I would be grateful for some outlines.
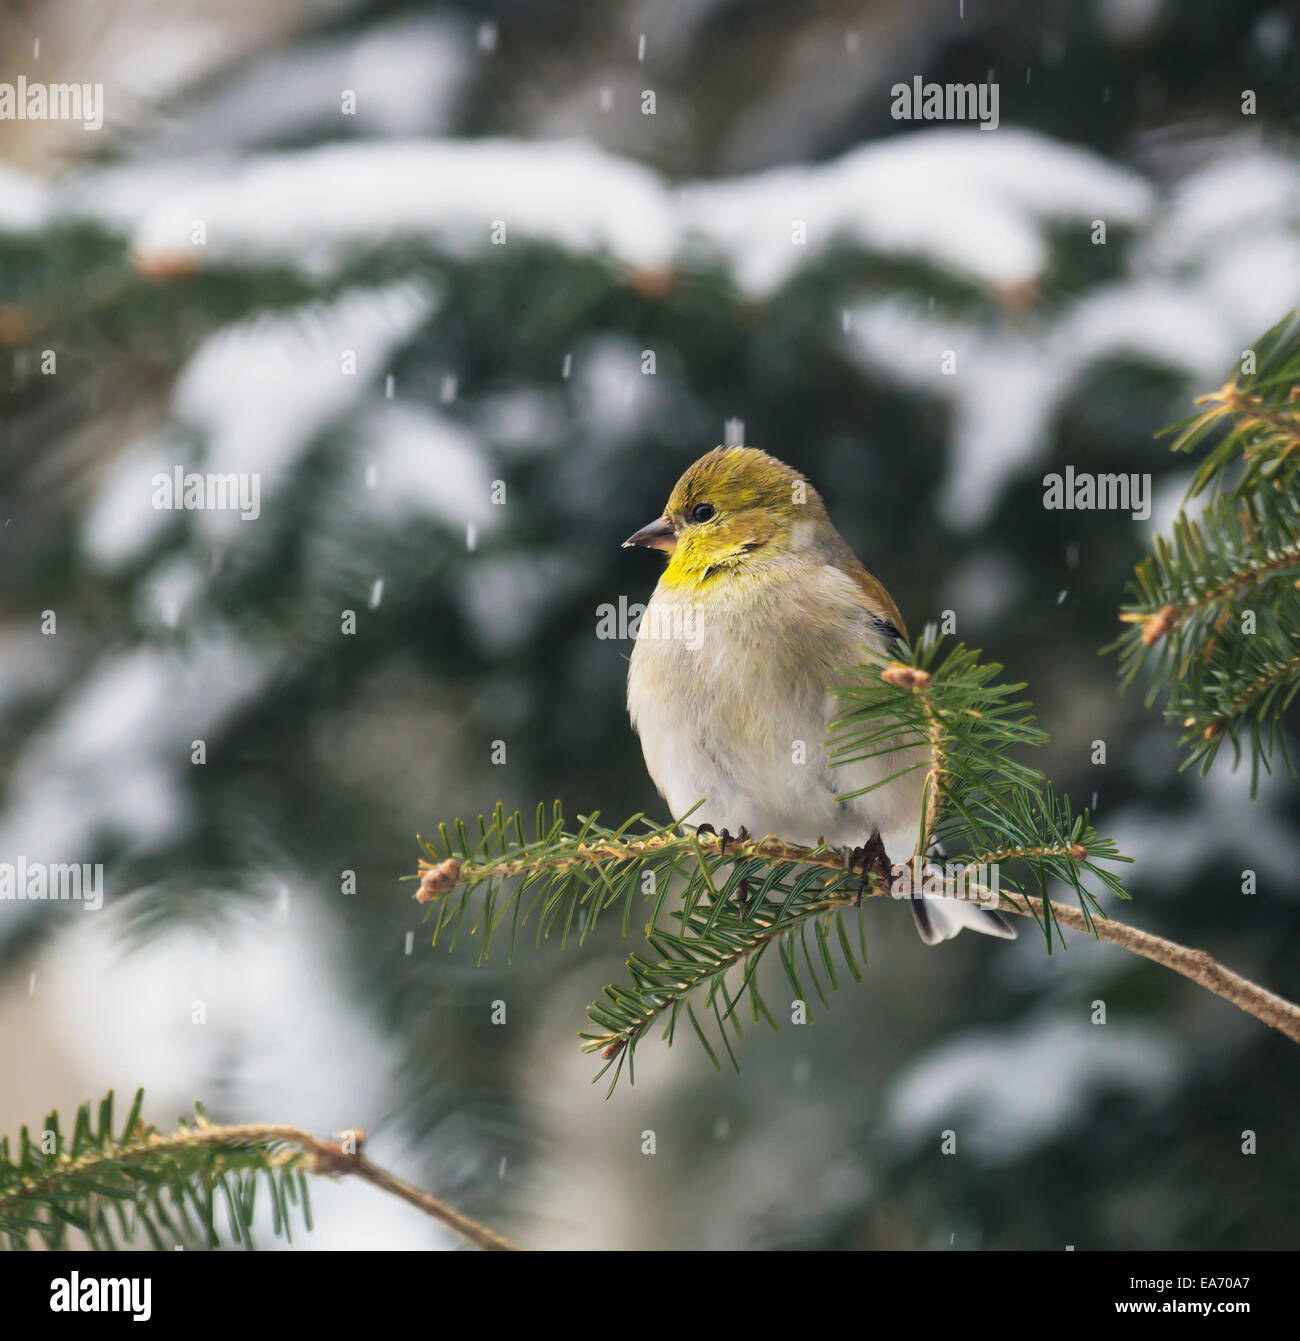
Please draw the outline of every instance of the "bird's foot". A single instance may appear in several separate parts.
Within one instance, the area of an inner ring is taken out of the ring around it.
[[[725,826],[720,833],[712,824],[706,823],[697,826],[696,831],[697,836],[708,833],[718,838],[719,842],[719,854],[725,856],[727,846],[732,841],[733,836]],[[742,825],[734,836],[737,842],[746,842],[750,836],[746,827]]]
[[[854,907],[860,907],[868,882],[873,874],[880,875],[887,883],[892,875],[892,869],[878,829],[874,829],[863,846],[852,848],[848,859],[847,868],[850,872],[860,867],[861,873],[858,889],[854,901]]]

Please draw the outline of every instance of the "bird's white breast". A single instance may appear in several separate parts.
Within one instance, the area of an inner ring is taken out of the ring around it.
[[[837,804],[834,798],[897,770],[898,762],[881,758],[831,770],[823,748],[828,720],[840,706],[831,691],[846,669],[861,662],[863,645],[881,642],[855,582],[837,568],[809,562],[768,570],[759,576],[705,586],[697,595],[658,586],[643,618],[629,666],[628,707],[652,778],[677,817],[704,799],[690,820],[735,832],[744,825],[755,837],[769,832],[794,843],[860,844],[879,827],[891,856],[900,861],[919,814],[921,772],[849,802]]]

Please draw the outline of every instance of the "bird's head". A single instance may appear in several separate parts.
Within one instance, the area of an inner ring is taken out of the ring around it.
[[[729,573],[737,576],[747,568],[825,548],[829,523],[820,495],[800,473],[758,449],[725,445],[712,450],[689,467],[674,487],[662,516],[630,537],[623,545],[659,549],[671,555],[664,579],[671,586],[695,586]]]

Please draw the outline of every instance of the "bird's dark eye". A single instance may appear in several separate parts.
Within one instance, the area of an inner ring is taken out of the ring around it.
[[[706,522],[712,518],[716,513],[716,509],[712,504],[706,503],[699,503],[692,508],[690,512],[690,518],[693,522],[700,523]]]

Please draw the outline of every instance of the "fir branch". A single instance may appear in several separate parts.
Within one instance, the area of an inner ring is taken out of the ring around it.
[[[599,813],[579,818],[579,832],[567,833],[558,802],[548,815],[543,804],[537,807],[533,838],[528,839],[521,813],[507,816],[500,804],[490,818],[478,817],[478,838],[472,842],[463,821],[440,826],[436,840],[420,840],[430,860],[420,859],[419,902],[437,902],[432,938],[435,947],[442,940],[454,951],[476,895],[482,893],[481,903],[468,926],[468,935],[480,936],[479,962],[488,958],[498,928],[510,915],[508,957],[513,957],[518,935],[536,914],[536,943],[557,933],[566,945],[575,920],[580,920],[580,944],[595,927],[602,912],[621,903],[625,933],[638,881],[645,872],[681,870],[693,853],[671,824],[655,826],[638,813],[614,831],[598,826]]]
[[[1189,452],[1211,443],[1191,485],[1189,496],[1194,497],[1211,488],[1245,497],[1259,492],[1264,485],[1285,491],[1295,483],[1300,457],[1300,418],[1296,410],[1300,380],[1300,314],[1291,313],[1254,343],[1254,370],[1241,372],[1217,391],[1198,398],[1196,404],[1208,407],[1172,431],[1179,433],[1171,448],[1176,452]]]
[[[834,971],[826,962],[836,930],[840,958],[855,976],[866,950],[854,951],[838,923],[862,898],[891,896],[890,882],[874,872],[865,881],[845,867],[844,857],[824,847],[804,848],[768,838],[723,843],[715,834],[696,834],[614,838],[606,831],[593,843],[589,821],[584,841],[575,834],[553,841],[547,850],[459,865],[456,888],[469,893],[508,869],[513,877],[546,876],[561,867],[590,891],[601,888],[598,866],[607,862],[635,866],[676,860],[698,849],[717,890],[717,899],[696,898],[690,911],[679,913],[680,932],[649,928],[646,936],[658,959],[635,953],[630,960],[632,987],[610,987],[589,1013],[596,1030],[582,1036],[584,1049],[621,1068],[654,1023],[666,1016],[664,1036],[670,1042],[684,1015],[703,1034],[689,997],[700,991],[728,1052],[731,1033],[740,1038],[737,1005],[748,995],[753,1020],[775,1023],[754,982],[757,962],[772,944],[786,944],[786,971],[801,1000],[808,1000],[795,958],[807,946],[791,939],[812,922],[819,961],[831,987]],[[1002,913],[1033,917],[1040,926],[1082,931],[1175,971],[1300,1043],[1300,1008],[1220,965],[1204,951],[1180,945],[1101,915],[1089,917],[1085,909],[1024,894],[1003,895],[995,905]],[[1077,841],[1053,847],[997,849],[970,857],[971,864],[1018,859],[1092,867],[1094,859],[1114,858],[1112,845],[1085,829]],[[725,981],[728,971],[745,961],[745,979],[729,993]],[[821,984],[808,954],[803,969]],[[717,1065],[717,1051],[704,1039],[707,1050]],[[433,900],[442,896],[425,892],[415,897]]]
[[[1271,770],[1271,759],[1276,752],[1291,769],[1283,718],[1300,689],[1300,592],[1289,586],[1278,597],[1272,608],[1266,605],[1253,612],[1254,633],[1216,639],[1195,692],[1183,686],[1171,699],[1168,716],[1181,722],[1184,732],[1180,744],[1189,750],[1182,768],[1199,767],[1202,773],[1208,771],[1225,739],[1232,744],[1235,764],[1241,758],[1243,738],[1249,745],[1252,770],[1252,792],[1257,789],[1259,769]]]
[[[1174,524],[1172,538],[1157,537],[1151,554],[1137,566],[1132,600],[1121,608],[1120,621],[1134,626],[1114,646],[1120,650],[1122,679],[1129,683],[1145,671],[1156,677],[1183,678],[1193,673],[1215,635],[1240,606],[1237,598],[1273,586],[1273,578],[1293,579],[1300,574],[1300,498],[1268,492],[1250,500],[1227,495],[1212,501],[1198,520],[1181,511]]]
[[[1086,923],[1099,908],[1080,874],[1090,870],[1114,895],[1128,897],[1117,877],[1085,858],[1126,860],[1089,828],[1087,814],[1074,815],[1067,799],[1058,797],[1041,772],[1008,753],[1017,746],[1041,747],[1049,737],[1035,725],[1020,683],[998,683],[1001,665],[981,662],[978,654],[959,644],[945,651],[942,640],[923,639],[916,649],[899,648],[899,662],[869,655],[838,692],[844,708],[830,727],[830,758],[840,766],[870,759],[886,761],[885,778],[865,791],[887,784],[907,764],[891,762],[928,757],[923,815],[913,859],[925,857],[937,841],[956,854],[1004,852],[1009,856],[997,864],[1021,863],[1043,891],[1052,877],[1066,883],[1078,897]],[[1013,892],[1022,887],[1014,865],[1006,877]],[[1051,944],[1051,922],[1041,925]],[[1077,851],[1080,857],[1052,855]]]
[[[271,1201],[274,1233],[291,1239],[294,1209],[311,1228],[306,1175],[354,1175],[403,1199],[485,1249],[513,1248],[503,1237],[369,1161],[362,1152],[364,1137],[359,1131],[346,1147],[284,1124],[212,1125],[198,1104],[193,1119],[166,1133],[140,1120],[144,1091],[137,1092],[119,1136],[114,1134],[112,1092],[99,1105],[95,1122],[88,1102],[79,1109],[71,1136],[61,1133],[56,1112],[47,1117],[39,1140],[33,1141],[26,1127],[20,1132],[17,1159],[11,1157],[8,1137],[0,1141],[0,1240],[16,1250],[31,1247],[33,1238],[52,1250],[67,1247],[70,1228],[80,1231],[94,1248],[109,1249],[132,1242],[142,1231],[157,1250],[185,1241],[201,1241],[214,1248],[221,1244],[217,1213],[218,1191],[225,1205],[230,1239],[253,1248],[252,1224],[259,1184],[266,1186]]]
[[[614,831],[599,826],[597,816],[580,817],[577,832],[567,831],[558,805],[551,810],[542,840],[525,841],[522,818],[497,810],[490,820],[481,819],[479,842],[462,841],[460,857],[447,850],[456,840],[443,828],[444,845],[427,844],[414,899],[431,907],[435,936],[463,923],[476,902],[471,931],[484,933],[480,959],[486,954],[493,929],[514,909],[509,953],[513,953],[516,932],[537,911],[537,941],[556,933],[564,940],[576,922],[587,932],[602,914],[617,904],[626,936],[638,893],[650,908],[644,926],[652,957],[639,951],[628,958],[629,985],[609,987],[588,1012],[594,1031],[583,1035],[585,1048],[622,1067],[652,1024],[666,1015],[665,1036],[671,1041],[684,1016],[702,1036],[693,998],[713,1019],[719,1045],[731,1055],[731,1036],[741,1037],[738,1007],[747,1000],[752,1020],[775,1024],[755,977],[759,961],[776,944],[792,988],[801,999],[827,1002],[826,987],[837,988],[836,961],[858,980],[866,954],[860,923],[854,952],[842,920],[864,896],[891,893],[890,882],[878,871],[860,875],[841,852],[822,844],[810,849],[770,836],[723,840],[712,834],[652,825],[638,817]],[[1051,947],[1053,930],[1060,906],[1023,898],[1018,864],[1041,883],[1059,877],[1086,894],[1076,924],[1092,928],[1095,904],[1081,881],[1089,873],[1121,897],[1128,897],[1114,875],[1097,863],[1127,860],[1080,815],[1073,815],[1044,788],[1037,806],[1009,807],[999,830],[976,804],[969,807],[971,835],[988,840],[996,832],[1016,834],[1014,842],[982,847],[966,860],[969,866],[998,864],[1002,905],[1035,916]],[[743,980],[729,994],[726,981],[729,969],[746,960]],[[666,903],[673,888],[680,892],[672,909]],[[524,891],[535,891],[521,915]],[[715,1063],[719,1053],[705,1040]]]
[[[1198,519],[1180,511],[1170,538],[1156,537],[1152,554],[1140,563],[1119,619],[1130,627],[1106,651],[1118,651],[1123,682],[1148,677],[1147,705],[1164,695],[1164,716],[1183,727],[1184,767],[1210,768],[1224,738],[1232,742],[1237,763],[1245,740],[1251,756],[1252,795],[1276,752],[1288,764],[1282,720],[1300,685],[1300,605],[1294,593],[1300,577],[1300,317],[1294,313],[1257,342],[1255,367],[1197,402],[1208,407],[1181,428],[1174,451],[1210,445],[1189,489],[1189,499],[1209,490],[1213,495]]]

